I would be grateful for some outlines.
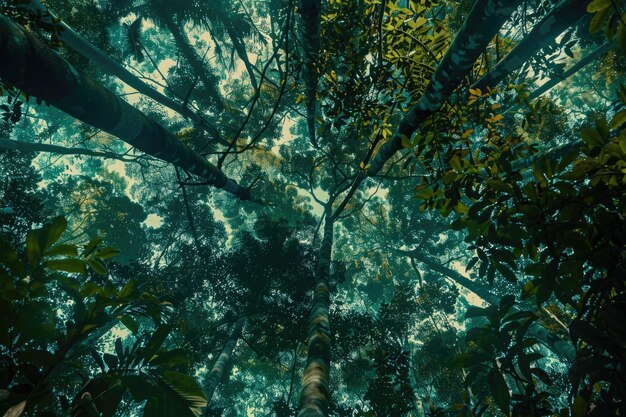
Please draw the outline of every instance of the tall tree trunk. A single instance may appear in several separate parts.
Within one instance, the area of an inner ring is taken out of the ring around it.
[[[500,298],[491,292],[484,286],[463,276],[459,273],[441,264],[436,260],[425,254],[415,251],[396,251],[399,253],[412,257],[426,265],[430,269],[439,273],[447,277],[457,284],[472,292],[491,305],[498,305]],[[543,326],[534,321],[529,328],[528,333],[540,341],[550,350],[558,356],[568,362],[572,363],[575,357],[576,350],[572,344],[552,333]]]
[[[513,0],[477,0],[459,32],[434,73],[429,84],[417,103],[403,118],[398,129],[390,140],[380,147],[367,170],[369,176],[376,176],[385,163],[403,147],[403,138],[410,139],[421,123],[440,109],[451,94],[459,85],[471,69],[475,61],[485,49],[504,23],[516,9],[520,2]]]
[[[29,95],[43,100],[81,121],[114,135],[134,147],[157,158],[171,163],[206,180],[210,185],[224,189],[242,199],[251,199],[249,190],[240,186],[202,156],[184,144],[160,125],[146,117],[143,113],[131,106],[111,91],[78,71],[25,29],[7,17],[0,14],[0,78],[7,84],[18,88]]]
[[[329,400],[329,382],[331,338],[329,319],[329,308],[330,304],[329,289],[329,278],[332,253],[334,221],[331,210],[331,203],[329,202],[325,210],[324,236],[321,244],[316,271],[316,282],[313,302],[310,314],[307,361],[303,376],[300,399],[300,410],[297,417],[327,417]]]
[[[172,16],[166,9],[159,11],[159,17],[164,23],[167,28],[172,34],[177,46],[183,55],[203,84],[209,95],[213,100],[218,110],[224,109],[225,105],[222,96],[216,87],[217,83],[217,79],[207,68],[201,58],[190,44],[186,35],[179,24],[174,21]]]
[[[238,341],[241,337],[243,329],[247,318],[241,316],[235,324],[228,339],[214,365],[208,377],[208,378],[205,390],[207,401],[210,405],[211,400],[218,385],[225,375],[226,370],[229,369],[232,359],[232,355]]]
[[[587,1],[581,0],[562,0],[540,21],[531,30],[496,66],[493,70],[486,74],[471,87],[474,88],[480,88],[483,92],[498,85],[504,78],[525,64],[534,55],[540,51],[567,29],[575,25],[581,18],[587,14],[586,9]]]
[[[317,148],[316,130],[315,126],[316,108],[316,99],[318,80],[320,40],[321,8],[321,0],[300,0],[299,5],[299,11],[302,17],[302,43],[304,51],[304,58],[303,77],[305,85],[307,116],[307,123],[310,139],[313,145]]]
[[[145,83],[135,75],[128,71],[120,64],[112,59],[81,36],[65,23],[61,20],[60,24],[62,29],[59,34],[59,38],[68,46],[95,63],[105,72],[116,77],[145,96],[149,97],[158,103],[173,110],[184,117],[192,121],[197,126],[208,133],[213,136],[214,140],[222,144],[229,144],[226,140],[222,138],[218,130],[202,117],[186,107],[157,91]],[[28,7],[32,10],[41,12],[44,16],[46,12],[50,14],[51,19],[56,19],[55,15],[44,7],[38,0],[32,0]]]

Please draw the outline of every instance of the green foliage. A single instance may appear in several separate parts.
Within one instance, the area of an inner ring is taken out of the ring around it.
[[[138,292],[135,281],[130,280],[121,288],[114,285],[105,277],[97,277],[108,273],[105,260],[116,256],[118,250],[100,245],[102,239],[94,239],[80,249],[77,245],[58,243],[68,225],[64,218],[58,216],[41,228],[29,231],[24,247],[16,248],[4,241],[0,241],[0,347],[3,353],[0,369],[0,388],[5,396],[0,412],[18,415],[33,410],[73,416],[90,415],[94,409],[100,416],[114,416],[126,388],[137,401],[148,400],[143,410],[146,416],[162,415],[161,406],[166,403],[165,409],[176,410],[176,415],[199,416],[207,401],[192,378],[174,370],[188,360],[181,349],[163,350],[162,346],[171,330],[170,326],[160,325],[142,347],[138,341],[131,347],[124,347],[120,338],[115,341],[115,355],[105,353],[103,357],[95,348],[96,342],[120,321],[135,334],[139,330],[138,319],[150,318],[156,323],[160,322],[169,305],[146,293]],[[85,357],[89,352],[100,371],[94,374]]]

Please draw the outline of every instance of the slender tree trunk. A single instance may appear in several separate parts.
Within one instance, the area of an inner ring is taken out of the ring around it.
[[[100,85],[94,80],[78,71],[25,29],[4,15],[0,15],[0,78],[7,84],[18,88],[31,96],[41,99],[83,122],[87,123],[111,134],[140,150],[159,159],[169,162],[202,178],[208,183],[218,188],[222,188],[242,199],[251,199],[249,190],[240,186],[199,154],[184,144],[160,125],[150,119],[109,90]]]
[[[424,264],[429,268],[447,277],[459,285],[474,293],[489,304],[494,305],[498,305],[500,298],[491,292],[482,285],[463,276],[460,273],[442,265],[437,261],[429,256],[415,251],[396,251],[399,253],[413,257]],[[553,334],[537,322],[533,322],[529,328],[528,333],[540,341],[550,350],[558,356],[568,362],[572,363],[575,357],[576,350],[572,344]]]
[[[172,16],[167,10],[159,11],[159,17],[173,36],[176,44],[179,49],[196,74],[202,82],[210,97],[214,100],[217,110],[221,110],[225,108],[224,102],[220,93],[216,87],[217,83],[216,77],[210,73],[200,57],[189,43],[187,37],[179,24],[174,21]]]
[[[208,404],[210,404],[211,400],[218,385],[225,375],[226,370],[229,369],[232,359],[232,355],[238,341],[241,337],[243,329],[247,318],[241,316],[235,324],[228,340],[224,346],[211,371],[208,377],[205,392]]]
[[[304,51],[304,58],[303,77],[305,85],[307,114],[307,123],[310,139],[313,145],[317,147],[315,120],[316,112],[316,99],[319,71],[320,30],[321,16],[321,0],[300,0],[299,5],[299,11],[302,17],[302,43]]]
[[[499,62],[494,69],[486,74],[471,87],[481,89],[483,92],[498,85],[507,76],[525,64],[531,57],[539,52],[568,28],[574,26],[582,17],[586,15],[586,6],[588,2],[584,0],[562,0],[539,22],[535,24],[531,31]]]
[[[60,24],[62,29],[59,35],[60,40],[79,53],[95,63],[105,72],[116,77],[145,96],[149,97],[158,103],[173,110],[184,117],[190,120],[197,126],[211,135],[212,135],[214,140],[222,144],[229,144],[226,140],[222,138],[218,130],[202,117],[186,107],[157,91],[145,83],[135,75],[130,72],[117,62],[112,59],[81,36],[65,23],[62,20]],[[48,10],[37,0],[31,0],[29,7],[33,10],[50,14],[52,19],[57,18],[54,14]]]
[[[376,176],[387,160],[404,147],[402,139],[409,140],[421,123],[440,109],[451,94],[459,85],[471,69],[474,63],[505,22],[518,6],[519,2],[514,0],[477,0],[458,34],[434,73],[429,84],[417,103],[405,116],[400,123],[399,127],[390,140],[380,147],[367,170],[369,176]]]
[[[331,210],[331,203],[328,203],[325,212],[324,237],[321,244],[316,271],[316,282],[313,303],[310,315],[308,343],[308,354],[306,366],[303,376],[300,399],[300,410],[297,417],[324,417],[328,415],[331,337],[329,319],[330,299],[329,294],[329,278],[332,253],[334,221]]]

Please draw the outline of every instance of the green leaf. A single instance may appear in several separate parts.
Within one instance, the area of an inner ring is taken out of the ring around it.
[[[611,0],[595,0],[588,4],[587,7],[587,11],[590,13],[595,13],[599,11],[603,10],[609,7],[611,7]]]
[[[45,238],[44,250],[49,248],[58,241],[65,231],[67,227],[67,220],[63,217],[60,216],[53,219],[51,223],[44,228]]]
[[[486,308],[482,308],[474,306],[470,306],[467,310],[465,316],[465,318],[470,318],[486,316],[490,313],[489,312]]]
[[[96,251],[94,254],[94,257],[102,259],[108,259],[117,256],[120,252],[120,250],[116,248],[112,247],[106,247]]]
[[[503,376],[495,367],[488,373],[488,382],[495,402],[505,415],[509,415],[510,397],[509,389]]]
[[[103,290],[99,285],[92,281],[87,281],[82,287],[80,291],[81,295],[84,297],[89,297],[93,296],[102,292]]]
[[[165,371],[160,380],[163,384],[169,388],[168,397],[174,403],[178,403],[184,411],[182,416],[189,416],[200,417],[204,408],[207,406],[207,400],[201,388],[193,378],[185,374],[173,371]]]
[[[125,315],[119,317],[120,322],[122,322],[133,334],[137,334],[138,330],[138,324],[132,317]]]
[[[106,372],[106,367],[104,361],[102,357],[95,349],[91,348],[90,353],[92,357],[96,363],[103,373]]]
[[[184,349],[174,349],[167,352],[162,353],[154,357],[150,362],[150,364],[155,366],[162,365],[172,366],[181,365],[185,364],[189,362],[187,355]]]
[[[60,259],[50,260],[45,263],[46,267],[53,270],[58,270],[67,272],[72,273],[79,273],[86,276],[86,265],[84,261],[80,259],[74,258],[67,258],[65,259]]]
[[[603,144],[602,136],[600,134],[597,130],[591,127],[584,127],[581,132],[581,137],[589,147],[593,148],[602,146]]]
[[[572,417],[584,417],[587,413],[587,406],[588,404],[586,400],[581,396],[577,396],[571,408],[572,413]]]
[[[626,121],[626,109],[624,109],[615,114],[610,123],[610,127],[613,129],[616,129],[623,125]]]
[[[124,298],[130,296],[134,291],[136,287],[136,281],[134,280],[129,280],[121,290],[117,296],[118,299]]]
[[[146,361],[150,361],[163,344],[171,331],[171,325],[160,325],[155,331],[147,343],[142,353],[143,356]]]
[[[90,255],[102,241],[102,237],[96,237],[92,239],[91,239],[84,248],[83,255],[84,256],[86,257]]]
[[[27,233],[26,244],[26,252],[27,258],[31,266],[35,266],[39,261],[42,253],[40,244],[41,228],[36,230],[32,230]]]
[[[64,244],[55,246],[47,250],[46,253],[47,256],[57,256],[62,255],[67,256],[71,256],[75,257],[78,256],[78,250],[76,245],[68,244]]]
[[[100,260],[95,258],[90,257],[85,259],[90,268],[99,275],[104,275],[106,274],[108,270],[105,264]]]

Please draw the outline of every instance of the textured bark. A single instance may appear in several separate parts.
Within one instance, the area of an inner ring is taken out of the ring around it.
[[[174,22],[172,15],[166,9],[159,11],[159,17],[173,36],[177,46],[189,64],[202,82],[209,95],[213,100],[218,110],[224,109],[225,105],[222,96],[216,87],[217,81],[212,73],[211,74],[203,62],[201,58],[190,44],[185,34],[178,23]]]
[[[325,214],[324,235],[320,249],[316,272],[316,282],[313,302],[310,314],[307,361],[303,376],[300,399],[300,409],[298,417],[323,417],[328,415],[331,337],[329,319],[329,308],[330,304],[329,289],[329,279],[333,240],[333,231],[334,221],[331,215],[330,207],[328,207]]]
[[[521,42],[516,45],[496,66],[493,70],[486,74],[471,87],[474,88],[480,88],[483,92],[498,85],[507,76],[524,65],[528,60],[557,38],[562,33],[567,29],[575,25],[582,17],[586,16],[586,6],[589,2],[585,0],[563,0],[552,9],[542,20],[537,23]]]
[[[459,273],[441,264],[436,260],[427,255],[414,251],[398,251],[398,252],[411,257],[426,265],[430,269],[439,273],[447,277],[459,285],[469,290],[491,305],[499,305],[500,298],[491,292],[484,286],[463,276]],[[528,334],[538,340],[554,353],[561,358],[568,362],[573,362],[576,352],[573,344],[553,334],[539,323],[533,321],[528,330]]]
[[[100,85],[94,80],[78,71],[22,27],[5,16],[0,14],[0,77],[6,84],[14,86],[31,96],[41,99],[81,121],[114,135],[134,147],[157,158],[171,163],[206,180],[210,185],[224,189],[242,199],[250,199],[250,191],[240,186],[199,154],[181,142],[159,124],[151,120],[108,89]]]
[[[417,103],[404,117],[393,137],[380,148],[367,169],[367,175],[372,176],[377,175],[387,160],[403,147],[402,141],[403,137],[409,139],[420,125],[430,116],[440,109],[452,93],[459,85],[471,69],[474,63],[505,22],[517,7],[520,2],[513,0],[477,0],[458,34],[434,73],[429,84]]]
[[[208,404],[210,402],[219,383],[223,378],[227,369],[229,369],[232,359],[232,355],[238,341],[241,337],[244,326],[246,321],[245,317],[241,317],[235,324],[228,340],[224,346],[209,375],[205,387],[205,392]]]
[[[211,135],[218,142],[224,144],[229,143],[222,138],[217,129],[201,117],[186,107],[157,91],[145,83],[136,76],[128,71],[120,64],[113,60],[92,44],[81,36],[65,23],[61,21],[60,25],[62,29],[59,35],[60,40],[70,47],[96,64],[105,72],[116,77],[145,96],[149,97],[158,103],[173,110],[184,117],[192,121],[197,126]],[[54,19],[56,16],[48,10],[37,0],[31,0],[30,9],[43,13],[48,12]]]
[[[302,17],[302,33],[301,35],[304,52],[304,58],[303,77],[305,84],[307,115],[307,125],[310,138],[313,145],[317,146],[315,122],[316,110],[316,98],[318,82],[320,39],[321,7],[321,0],[300,0],[299,5],[299,10]]]

